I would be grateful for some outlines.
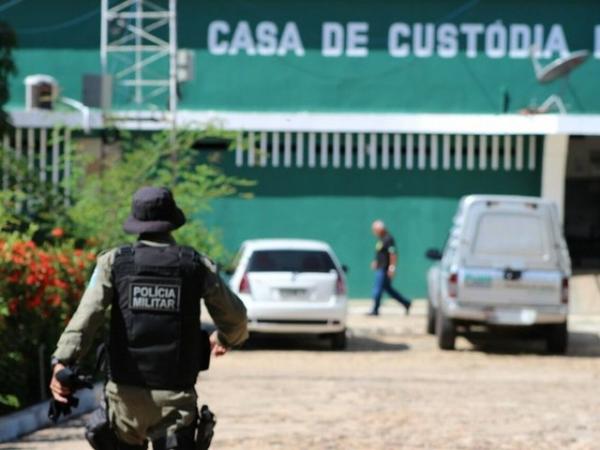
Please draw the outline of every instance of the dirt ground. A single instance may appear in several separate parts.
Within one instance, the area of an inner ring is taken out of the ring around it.
[[[355,304],[351,310],[349,350],[342,352],[329,351],[326,342],[311,338],[260,339],[244,351],[235,352],[213,363],[213,369],[199,380],[198,388],[202,402],[208,403],[218,416],[214,449],[477,449],[600,449],[600,316],[576,315],[570,319],[570,348],[568,356],[546,356],[541,343],[510,339],[488,340],[476,346],[460,338],[456,352],[442,352],[437,349],[434,338],[424,333],[424,304],[417,305],[414,314],[406,318],[400,309],[389,301],[380,318],[364,317],[368,303]],[[59,428],[43,430],[15,443],[0,445],[0,449],[83,449],[81,421],[74,421]]]

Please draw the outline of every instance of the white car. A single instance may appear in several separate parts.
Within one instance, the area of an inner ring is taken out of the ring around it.
[[[301,333],[318,334],[330,338],[333,349],[344,349],[346,345],[346,328],[347,306],[345,267],[341,265],[330,246],[320,241],[294,239],[262,239],[244,241],[234,263],[235,267],[229,283],[231,288],[245,304],[248,314],[250,331],[264,333]]]
[[[565,353],[567,346],[568,287],[571,271],[569,255],[562,233],[556,206],[550,201],[534,197],[474,195],[461,199],[444,251],[428,250],[427,257],[437,261],[428,272],[428,332],[437,334],[440,349],[453,349],[456,335],[469,332],[472,326],[485,326],[489,329],[504,327],[529,327],[546,338],[548,350],[553,353]]]

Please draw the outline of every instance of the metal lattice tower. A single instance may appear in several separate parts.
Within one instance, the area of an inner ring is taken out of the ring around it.
[[[101,35],[101,61],[103,73],[113,76],[115,92],[125,93],[125,100],[118,103],[124,105],[131,104],[134,109],[168,111],[174,127],[177,108],[177,41],[176,0],[102,0]]]

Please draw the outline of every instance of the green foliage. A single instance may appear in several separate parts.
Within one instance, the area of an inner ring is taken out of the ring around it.
[[[12,231],[30,234],[33,240],[39,243],[51,239],[51,230],[57,227],[65,229],[71,228],[67,213],[68,203],[60,186],[53,186],[50,181],[44,181],[40,179],[39,173],[30,171],[24,158],[18,158],[14,151],[0,148],[0,159],[3,163],[4,172],[1,177],[7,181],[7,189],[0,190],[0,231]]]
[[[125,234],[121,226],[130,212],[131,199],[134,192],[141,187],[150,185],[170,187],[176,200],[188,219],[188,223],[174,234],[179,243],[192,246],[216,259],[226,257],[218,231],[207,229],[202,220],[202,215],[210,211],[210,201],[216,198],[234,195],[254,184],[250,181],[228,176],[215,166],[201,160],[198,152],[192,148],[194,143],[206,136],[232,138],[227,133],[212,129],[200,131],[183,131],[178,133],[173,144],[169,132],[122,138],[122,154],[119,162],[108,165],[102,170],[89,174],[79,173],[75,180],[74,192],[77,192],[73,205],[67,213],[74,227],[73,234],[92,238],[97,246],[105,248],[121,244],[132,240],[132,236]],[[85,167],[85,161],[80,161],[79,167]],[[174,148],[177,160],[172,157]]]
[[[77,306],[94,263],[95,250],[114,246],[135,239],[123,232],[122,225],[130,211],[132,194],[139,188],[146,185],[166,186],[171,188],[178,204],[185,212],[189,222],[174,235],[180,243],[190,245],[216,259],[222,260],[226,257],[218,231],[207,229],[201,216],[209,212],[211,199],[233,195],[250,195],[241,191],[252,186],[253,182],[228,176],[192,148],[194,143],[208,136],[230,138],[228,134],[213,130],[179,132],[173,142],[168,133],[122,137],[120,158],[105,161],[99,169],[98,160],[76,151],[70,185],[55,186],[40,176],[39,170],[29,171],[27,158],[18,158],[13,151],[0,149],[0,158],[4,172],[0,174],[0,183],[7,188],[0,190],[0,348],[4,351],[0,363],[0,415],[39,400],[39,378],[38,353],[43,347],[47,360],[65,325]],[[66,187],[72,194],[66,197]]]
[[[8,24],[0,21],[0,136],[5,131],[9,124],[8,115],[3,109],[9,98],[8,83],[9,76],[16,72],[16,68],[13,57],[12,52],[17,43],[15,32],[13,30]]]

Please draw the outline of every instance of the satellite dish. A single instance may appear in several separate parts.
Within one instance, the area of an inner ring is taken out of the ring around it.
[[[591,53],[587,50],[582,50],[571,52],[568,56],[561,57],[542,67],[535,55],[536,50],[533,46],[531,49],[531,57],[535,72],[536,78],[540,84],[546,84],[560,79],[563,81],[559,94],[553,94],[544,101],[541,106],[533,110],[527,112],[542,113],[546,113],[554,105],[560,113],[567,113],[566,108],[562,99],[562,94],[569,85],[569,77],[572,71],[584,63],[588,58]]]
[[[572,71],[586,61],[590,54],[588,50],[580,50],[571,53],[567,56],[559,58],[542,68],[536,65],[536,77],[540,83],[544,84],[569,75]]]

